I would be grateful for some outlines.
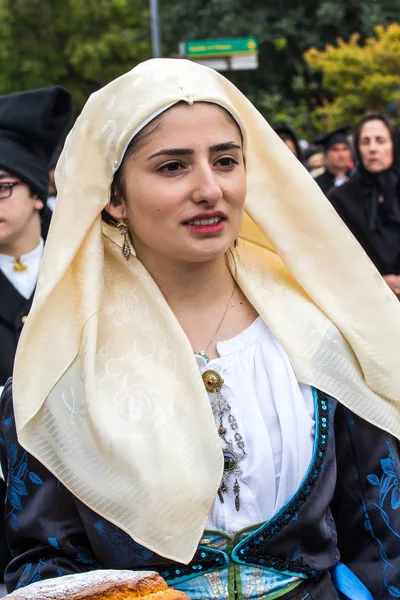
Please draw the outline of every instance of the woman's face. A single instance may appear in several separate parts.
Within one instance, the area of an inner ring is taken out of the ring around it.
[[[213,104],[197,103],[190,105],[180,104],[168,110],[163,116],[157,129],[145,138],[143,143],[124,163],[124,197],[121,205],[110,207],[110,212],[114,217],[127,219],[137,255],[142,261],[151,255],[156,259],[167,259],[178,262],[195,262],[211,260],[223,255],[232,244],[240,230],[246,192],[246,180],[241,137],[238,127],[233,123],[223,109]]]
[[[364,167],[369,171],[373,173],[378,173],[387,169],[393,164],[393,144],[390,132],[384,122],[379,119],[375,119],[366,122],[362,127],[360,134],[359,145],[359,150]]]

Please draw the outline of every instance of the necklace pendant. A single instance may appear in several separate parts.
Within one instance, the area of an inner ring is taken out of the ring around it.
[[[219,489],[218,490],[218,496],[220,500],[221,503],[224,503],[224,499],[223,494],[227,494],[229,491],[229,489],[225,481],[226,480],[223,480],[220,485]]]
[[[236,479],[233,487],[233,491],[235,496],[235,508],[238,513],[240,509],[240,485],[237,478]]]
[[[238,461],[238,456],[232,451],[234,450],[225,450],[223,451],[224,463],[224,474],[227,474],[233,471],[237,468],[239,460]]]
[[[205,352],[206,351],[201,351],[200,350],[199,355],[203,357],[207,364],[209,363],[209,358]]]
[[[220,374],[216,371],[212,370],[206,370],[202,375],[203,382],[206,389],[208,393],[214,393],[218,392],[222,387],[224,381]]]
[[[235,508],[238,513],[240,510],[240,501],[239,492],[236,496],[235,494]]]
[[[13,270],[17,272],[21,272],[26,270],[29,267],[24,263],[19,260],[21,259],[15,259],[15,261],[13,264]]]

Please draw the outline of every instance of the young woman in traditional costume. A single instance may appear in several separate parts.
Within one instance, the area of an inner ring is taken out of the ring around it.
[[[14,557],[5,574],[9,590],[39,579],[98,568],[156,569],[172,585],[196,599],[338,599],[339,593],[351,599],[388,599],[400,594],[400,483],[397,439],[400,434],[399,303],[312,179],[252,105],[228,80],[212,70],[181,60],[158,59],[145,62],[91,96],[68,139],[57,169],[58,197],[34,304],[19,346],[14,381],[7,383],[1,405],[1,428],[9,490],[6,511],[8,542]]]

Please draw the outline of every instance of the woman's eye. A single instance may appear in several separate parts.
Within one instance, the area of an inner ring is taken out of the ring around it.
[[[158,168],[158,171],[162,173],[173,174],[178,172],[183,168],[182,164],[176,161],[172,162],[170,162],[166,164],[165,164]]]
[[[218,159],[216,164],[223,167],[233,167],[231,166],[236,165],[239,163],[232,157],[228,157],[230,156],[226,157],[222,157]]]

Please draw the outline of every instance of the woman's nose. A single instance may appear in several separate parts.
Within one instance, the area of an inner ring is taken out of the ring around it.
[[[222,198],[223,194],[220,183],[217,176],[213,171],[211,167],[209,166],[200,168],[197,172],[193,184],[193,189],[191,194],[191,198],[195,203],[206,202],[210,204],[214,204]]]

